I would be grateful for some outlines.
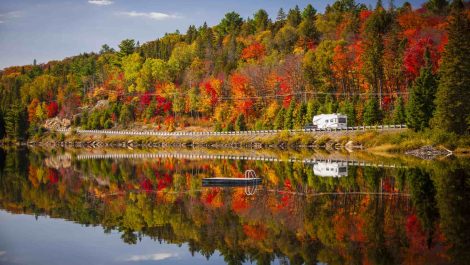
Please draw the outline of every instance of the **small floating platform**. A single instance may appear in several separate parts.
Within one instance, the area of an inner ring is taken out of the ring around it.
[[[226,178],[222,177],[220,178],[204,178],[202,181],[202,186],[205,187],[243,187],[247,186],[258,185],[262,182],[261,178]]]

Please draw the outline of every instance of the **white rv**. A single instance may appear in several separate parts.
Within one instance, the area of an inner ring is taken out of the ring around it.
[[[339,162],[319,162],[314,164],[313,171],[314,171],[314,175],[324,177],[340,177],[347,176],[348,174],[348,168],[347,163]]]
[[[334,114],[323,114],[317,115],[313,117],[313,125],[315,128],[322,129],[346,129],[347,127],[347,115],[336,113],[332,113]]]

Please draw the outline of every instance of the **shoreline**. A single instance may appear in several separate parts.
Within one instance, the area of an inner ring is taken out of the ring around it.
[[[202,135],[196,137],[179,135],[157,136],[133,135],[111,135],[101,134],[97,135],[70,133],[47,133],[39,138],[33,138],[25,142],[0,142],[0,146],[14,145],[29,146],[39,146],[47,148],[149,148],[176,147],[201,147],[218,149],[223,148],[274,149],[295,149],[358,150],[381,153],[404,153],[426,147],[432,146],[436,151],[450,151],[454,154],[470,155],[470,136],[461,136],[456,139],[442,137],[435,139],[430,138],[427,134],[414,132],[408,129],[391,131],[377,131],[333,132],[310,133],[282,131],[274,134],[244,135],[245,134],[231,135],[206,136]]]

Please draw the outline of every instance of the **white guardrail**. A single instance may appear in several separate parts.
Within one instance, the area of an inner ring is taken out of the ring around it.
[[[280,133],[284,131],[291,133],[303,133],[326,132],[341,132],[354,131],[377,130],[390,130],[406,128],[406,125],[402,124],[397,125],[387,125],[365,126],[361,126],[349,127],[342,129],[302,129],[280,130],[273,130],[241,131],[219,132],[171,132],[149,131],[139,131],[117,130],[86,130],[76,129],[75,131],[80,134],[94,134],[117,135],[126,135],[149,136],[213,136],[236,135],[252,135],[275,134]],[[58,129],[55,131],[65,133],[71,131],[71,129]]]

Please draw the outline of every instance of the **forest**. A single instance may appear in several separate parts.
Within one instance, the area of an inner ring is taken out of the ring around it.
[[[86,129],[135,128],[170,131],[181,130],[208,130],[219,131],[302,128],[311,122],[312,117],[318,113],[347,113],[349,125],[404,124],[416,131],[432,129],[457,134],[468,134],[470,129],[470,4],[462,1],[431,0],[419,7],[412,7],[408,2],[397,8],[392,1],[386,6],[379,0],[374,8],[351,0],[338,0],[321,14],[309,4],[303,10],[296,6],[288,10],[279,9],[276,17],[271,17],[262,8],[245,20],[236,12],[227,12],[218,25],[190,26],[184,35],[177,30],[153,41],[143,43],[130,39],[123,40],[116,49],[104,44],[98,53],[87,53],[57,61],[5,68],[0,73],[0,138],[23,140],[44,134],[43,124],[48,119],[56,117],[70,120],[72,125]]]

